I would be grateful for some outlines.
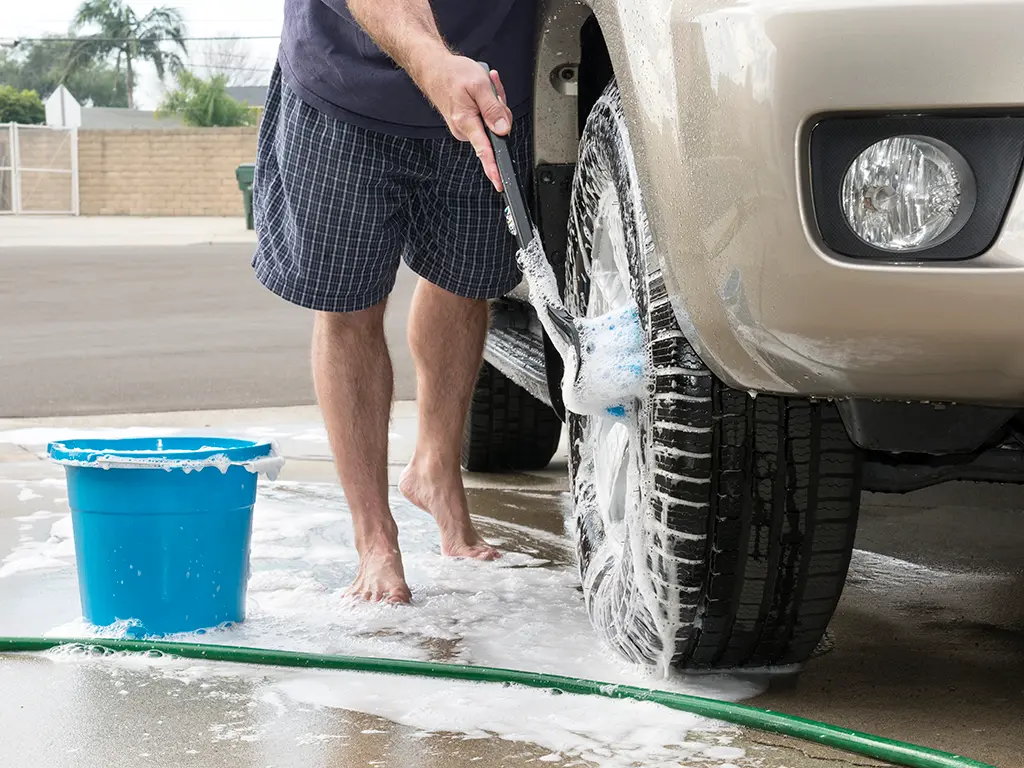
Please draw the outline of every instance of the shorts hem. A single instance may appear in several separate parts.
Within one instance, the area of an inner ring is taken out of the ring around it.
[[[467,286],[455,280],[445,278],[432,274],[426,269],[422,270],[407,262],[407,266],[419,277],[444,290],[459,297],[472,300],[488,300],[501,298],[514,289],[521,282],[522,277],[518,270],[507,281],[496,286]]]
[[[348,313],[366,310],[378,304],[390,295],[394,285],[355,296],[344,296],[320,294],[283,279],[274,270],[266,268],[266,262],[260,259],[258,253],[253,266],[256,277],[265,288],[291,304],[307,309],[319,312],[338,313]]]

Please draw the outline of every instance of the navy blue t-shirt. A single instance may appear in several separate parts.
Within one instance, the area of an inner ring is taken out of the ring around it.
[[[279,57],[283,79],[307,104],[339,119],[372,130],[405,136],[429,138],[450,135],[442,118],[411,79],[374,42],[352,17],[345,0],[285,0],[284,22]],[[499,73],[506,92],[507,103],[515,118],[528,112],[532,85],[536,0],[430,0],[439,32],[452,48],[460,54],[485,62]]]

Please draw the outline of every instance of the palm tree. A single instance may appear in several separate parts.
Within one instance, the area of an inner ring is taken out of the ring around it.
[[[80,37],[72,46],[66,65],[65,78],[92,61],[115,57],[115,70],[119,78],[123,62],[129,107],[134,107],[135,63],[141,61],[148,61],[152,63],[161,82],[168,71],[175,74],[184,68],[182,60],[176,51],[168,51],[161,47],[163,42],[170,42],[183,53],[188,53],[185,41],[186,29],[181,12],[173,7],[156,7],[140,18],[123,0],[85,0],[78,9],[71,27],[73,33],[77,33],[84,28],[91,27],[97,30],[92,34]]]

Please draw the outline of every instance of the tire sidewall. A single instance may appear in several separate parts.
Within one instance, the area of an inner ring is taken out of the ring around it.
[[[566,413],[570,442],[569,472],[578,563],[588,610],[599,634],[622,654],[634,662],[666,664],[674,649],[660,648],[659,625],[659,596],[654,591],[648,575],[654,569],[667,584],[675,575],[650,564],[649,553],[654,545],[646,519],[651,515],[653,427],[656,411],[651,400],[637,409],[634,436],[640,486],[635,513],[626,515],[624,542],[611,543],[596,504],[595,478],[592,465],[594,446],[588,444],[589,417]],[[573,316],[586,316],[590,290],[589,270],[598,203],[602,196],[612,189],[618,201],[630,278],[630,293],[637,306],[647,350],[651,347],[650,289],[652,272],[658,271],[625,120],[617,87],[613,81],[591,111],[580,144],[580,153],[570,201],[570,224],[566,255],[566,303]],[[636,615],[636,627],[625,626],[621,617],[610,615],[612,601],[631,606],[623,610]]]

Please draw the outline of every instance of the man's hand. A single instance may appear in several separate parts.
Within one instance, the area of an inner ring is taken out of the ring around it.
[[[482,164],[486,175],[498,191],[502,191],[502,184],[485,124],[497,135],[507,135],[511,129],[512,115],[505,103],[505,94],[498,73],[492,69],[488,74],[480,64],[467,57],[448,54],[414,75],[425,95],[440,112],[453,136],[458,140],[470,142]]]

